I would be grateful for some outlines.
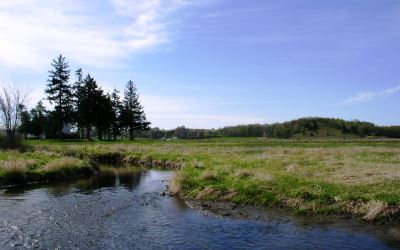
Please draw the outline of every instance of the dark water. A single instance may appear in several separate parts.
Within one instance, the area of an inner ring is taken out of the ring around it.
[[[400,246],[396,238],[397,228],[362,226],[355,223],[322,221],[304,217],[280,217],[275,215],[268,221],[250,221],[210,216],[189,208],[176,198],[158,194],[165,188],[166,181],[172,173],[154,170],[114,169],[107,168],[95,177],[68,183],[34,186],[3,191],[0,195],[0,249],[23,249],[28,248],[41,249],[192,249],[319,249],[392,249]]]

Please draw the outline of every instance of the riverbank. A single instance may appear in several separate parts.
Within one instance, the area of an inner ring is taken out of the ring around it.
[[[255,138],[242,138],[230,139],[225,138],[216,140],[184,141],[145,141],[123,142],[69,142],[47,141],[28,141],[28,146],[39,155],[43,152],[49,152],[62,157],[68,157],[84,161],[98,161],[102,162],[139,164],[151,167],[163,167],[176,170],[176,174],[170,185],[170,190],[184,199],[203,201],[221,201],[241,204],[288,209],[304,214],[327,214],[348,215],[367,220],[399,221],[400,209],[400,141],[396,140],[312,140],[308,141],[259,139]]]
[[[397,147],[398,142],[394,141],[392,143],[372,141],[332,141],[321,141],[301,142],[281,141],[274,144],[255,141],[251,143],[237,143],[231,147],[225,147],[223,143],[213,151],[218,151],[218,156],[195,162],[191,167],[185,168],[178,172],[171,186],[172,191],[182,197],[199,201],[223,201],[238,204],[244,204],[291,210],[303,214],[322,214],[351,216],[370,221],[382,221],[386,222],[399,221],[400,211],[400,151]]]
[[[38,150],[40,151],[24,152],[24,153],[16,151],[8,151],[0,152],[0,186],[18,185],[22,185],[34,182],[55,181],[82,177],[90,175],[95,172],[96,166],[89,161],[78,159],[57,154],[53,152]]]

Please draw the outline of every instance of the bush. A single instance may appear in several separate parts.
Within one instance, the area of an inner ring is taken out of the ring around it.
[[[22,146],[22,137],[18,135],[12,136],[12,137],[4,135],[0,135],[0,149],[14,149],[18,148]]]

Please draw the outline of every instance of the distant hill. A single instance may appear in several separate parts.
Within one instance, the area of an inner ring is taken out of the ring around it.
[[[157,139],[164,138],[193,139],[197,139],[217,137],[257,137],[280,138],[358,138],[373,137],[400,138],[400,126],[377,126],[372,123],[355,120],[347,121],[342,119],[313,117],[307,117],[281,123],[267,124],[253,124],[233,126],[229,126],[217,129],[192,129],[181,126],[171,130],[165,130],[154,128],[135,135],[139,137],[153,138]]]
[[[222,128],[221,131],[224,136],[263,136],[277,138],[322,137],[367,137],[372,136],[379,137],[400,138],[400,126],[376,126],[375,124],[368,122],[364,122],[356,120],[348,121],[342,119],[313,117],[308,117],[281,123],[259,125],[261,124],[242,125]]]

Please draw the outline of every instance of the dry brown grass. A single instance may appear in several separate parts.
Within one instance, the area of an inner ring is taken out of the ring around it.
[[[82,161],[78,159],[74,158],[64,157],[52,161],[50,162],[45,166],[43,168],[44,171],[59,171],[64,169],[80,167],[82,165]]]
[[[274,179],[274,178],[269,172],[264,169],[258,168],[253,168],[251,169],[240,169],[236,171],[235,170],[234,177],[237,179],[247,179],[247,178],[259,181],[270,181]]]
[[[260,170],[256,172],[252,178],[255,180],[262,181],[272,181],[274,178],[275,177],[266,171],[265,171]]]
[[[212,181],[214,180],[218,180],[219,176],[218,172],[214,170],[208,170],[203,173],[202,172],[201,179],[204,180]]]
[[[3,172],[25,172],[31,168],[34,168],[35,166],[35,162],[34,160],[18,159],[20,160],[15,160],[11,161],[11,160],[4,161],[0,161],[0,171]]]
[[[224,191],[222,191],[212,187],[207,187],[197,193],[196,198],[198,200],[209,199],[213,199],[221,201],[232,201],[233,198],[239,193],[232,189],[231,189]]]
[[[285,171],[302,178],[306,177],[315,180],[327,181],[333,183],[348,184],[352,185],[359,184],[374,184],[383,182],[400,180],[400,148],[378,147],[363,147],[356,146],[344,148],[274,148],[266,149],[264,152],[252,154],[245,156],[243,160],[250,162],[257,162],[261,167],[264,160],[266,166],[272,162],[275,162],[274,171]],[[389,157],[384,157],[378,154],[386,154],[388,153],[394,154]],[[268,171],[266,169],[259,171]]]
[[[381,201],[371,201],[366,204],[366,208],[368,212],[364,218],[367,220],[371,221],[377,219],[387,208],[388,207],[387,204]]]

